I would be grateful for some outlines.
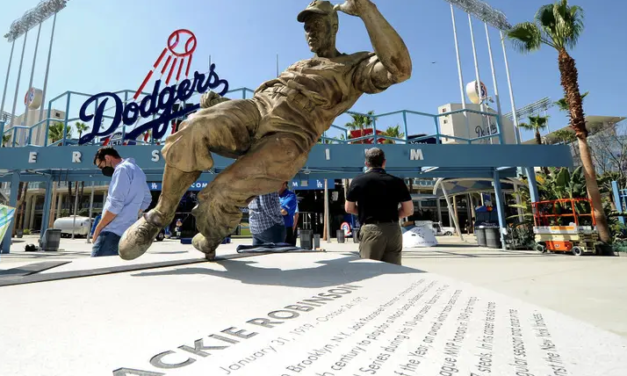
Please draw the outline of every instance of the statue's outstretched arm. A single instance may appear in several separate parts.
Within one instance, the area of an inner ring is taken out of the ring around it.
[[[346,0],[346,2],[340,5],[336,5],[335,9],[350,15],[360,17],[364,22],[376,54],[380,62],[374,69],[372,80],[377,86],[386,87],[406,80],[410,78],[412,70],[412,64],[409,52],[404,42],[396,31],[387,21],[379,11],[374,3],[369,0]]]

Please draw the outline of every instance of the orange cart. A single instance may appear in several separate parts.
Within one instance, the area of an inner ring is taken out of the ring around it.
[[[577,198],[575,199],[563,199],[537,202],[532,203],[534,220],[534,232],[536,240],[536,250],[543,253],[548,252],[568,252],[578,256],[588,253],[594,253],[596,244],[599,238],[593,213],[593,207],[590,199]]]

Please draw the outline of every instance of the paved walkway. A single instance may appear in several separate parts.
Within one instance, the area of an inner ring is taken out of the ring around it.
[[[440,246],[433,248],[406,250],[403,254],[403,265],[451,277],[532,303],[552,309],[621,335],[627,337],[627,257],[609,257],[558,255],[544,255],[531,251],[505,251],[480,248],[472,245],[473,237],[467,237],[465,243],[454,237],[439,237]],[[0,271],[36,262],[89,258],[91,247],[84,239],[62,239],[59,253],[24,253],[24,245],[36,242],[34,236],[16,240],[11,254],[0,256]],[[149,253],[164,256],[164,259],[185,259],[201,256],[189,245],[183,245],[173,239],[154,243]],[[344,244],[321,242],[327,252],[358,252],[358,245],[349,241]],[[237,244],[249,244],[250,240],[236,239],[233,244],[223,245],[218,250],[219,255],[235,254]]]

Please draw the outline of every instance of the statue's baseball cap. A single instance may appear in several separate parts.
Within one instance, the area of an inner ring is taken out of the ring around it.
[[[299,13],[297,17],[298,22],[304,22],[307,16],[311,14],[317,14],[324,15],[332,17],[333,16],[337,17],[337,13],[334,9],[334,5],[330,1],[326,1],[314,0],[308,5],[306,9]]]

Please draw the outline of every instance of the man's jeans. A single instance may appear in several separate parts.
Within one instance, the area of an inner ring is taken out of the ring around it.
[[[111,232],[102,231],[93,246],[91,257],[112,256],[118,256],[118,245],[121,237],[118,235]]]
[[[286,238],[286,227],[282,224],[276,224],[264,231],[258,234],[253,234],[253,245],[259,245],[271,243],[277,244],[280,243],[284,243]]]

